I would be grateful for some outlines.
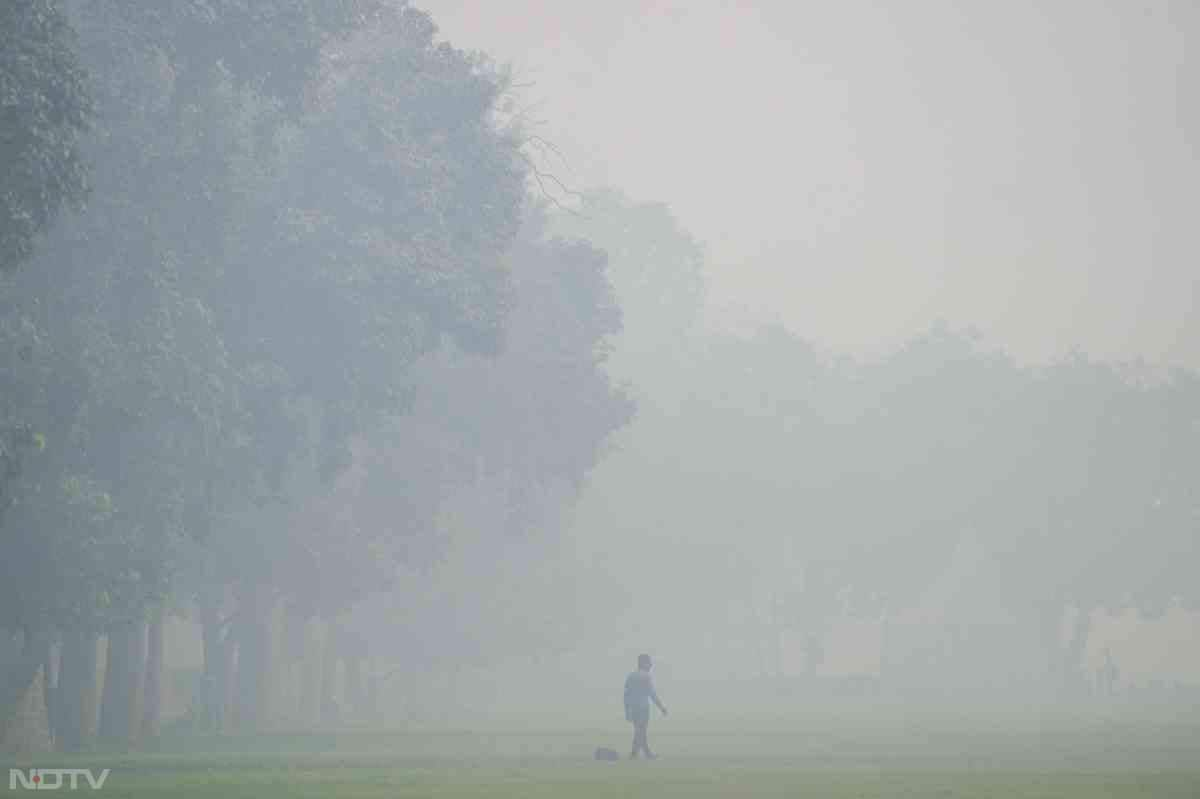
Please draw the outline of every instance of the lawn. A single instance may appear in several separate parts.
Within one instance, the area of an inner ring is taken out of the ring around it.
[[[594,746],[623,744],[624,730],[618,727],[543,732],[518,728],[493,730],[274,735],[245,738],[182,738],[165,741],[158,752],[131,754],[90,753],[69,758],[55,757],[20,766],[111,768],[101,793],[108,797],[212,799],[307,797],[556,797],[586,799],[605,797],[884,797],[998,799],[1077,797],[1200,797],[1200,725],[1189,723],[1121,723],[1110,721],[1009,724],[896,721],[878,724],[775,720],[772,724],[696,723],[657,730],[651,741],[662,755],[656,762],[593,762]]]

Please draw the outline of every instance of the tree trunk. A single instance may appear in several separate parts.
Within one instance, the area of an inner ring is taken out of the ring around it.
[[[71,752],[80,748],[79,695],[82,682],[79,676],[80,668],[81,646],[78,632],[66,632],[63,637],[60,655],[58,686],[55,705],[56,716],[51,725],[55,731],[56,746],[60,751]]]
[[[378,723],[382,718],[382,713],[380,705],[380,676],[375,670],[370,670],[365,681],[365,702],[366,716],[369,721],[373,723]]]
[[[235,727],[234,713],[237,665],[239,655],[238,636],[238,613],[231,619],[221,619],[219,606],[202,604],[201,614],[204,648],[204,697],[207,728],[218,733],[231,732]]]
[[[236,677],[240,653],[238,642],[232,631],[228,631],[225,636],[224,644],[221,651],[221,680],[219,684],[220,694],[218,698],[220,709],[219,713],[221,726],[220,732],[233,732],[236,727],[235,711],[236,691]]]
[[[254,731],[257,723],[258,702],[257,689],[257,670],[259,666],[258,642],[254,633],[254,625],[251,619],[243,618],[236,623],[237,656],[236,669],[232,675],[234,685],[233,728],[240,732]]]
[[[141,720],[144,708],[147,651],[147,623],[143,620],[134,625],[128,642],[129,646],[128,661],[130,668],[128,676],[128,701],[126,713],[128,726],[127,737],[130,746],[135,746],[141,741]]]
[[[337,659],[337,640],[339,636],[336,622],[331,620],[327,625],[325,639],[323,643],[323,652],[321,672],[320,711],[320,723],[325,726],[337,725],[340,721],[340,715],[336,695]]]
[[[273,602],[267,589],[261,586],[252,586],[243,596],[239,605],[241,613],[238,642],[236,726],[241,731],[249,732],[264,728],[270,719],[272,658],[271,621]]]
[[[132,622],[112,626],[107,635],[107,654],[104,673],[98,734],[101,739],[128,738],[128,729],[129,683],[128,678],[131,631]]]
[[[0,742],[7,741],[11,735],[20,735],[21,708],[36,680],[39,673],[50,659],[51,639],[47,633],[32,633],[27,631],[24,636],[20,653],[9,666],[4,669],[0,686]]]
[[[102,738],[125,745],[133,745],[137,742],[140,723],[146,653],[146,625],[144,621],[121,622],[112,628],[108,637],[108,654],[105,674],[99,733]]]
[[[307,639],[307,626],[308,618],[294,607],[289,605],[283,613],[282,649],[281,656],[285,662],[300,662],[305,658]]]
[[[345,702],[347,711],[355,715],[361,712],[364,708],[362,678],[362,659],[356,654],[349,654],[344,659],[345,668],[344,683]]]
[[[321,670],[323,652],[317,624],[311,619],[306,622],[304,632],[304,652],[302,666],[299,713],[302,725],[307,726],[318,724],[321,717],[322,693]]]
[[[304,726],[308,723],[305,715],[307,682],[309,666],[306,660],[307,644],[307,617],[290,603],[282,610],[281,619],[280,648],[277,671],[277,684],[282,690],[277,692],[278,709],[277,713],[279,720],[293,726]]]
[[[809,679],[815,681],[820,667],[824,661],[824,647],[821,637],[816,633],[810,633],[806,636],[804,649],[805,657],[805,676]]]
[[[49,737],[52,743],[56,742],[57,734],[56,725],[59,718],[58,707],[60,703],[59,694],[59,687],[61,655],[61,645],[55,644],[46,649],[46,658],[43,669],[45,685],[45,704]]]
[[[144,709],[141,728],[142,737],[146,739],[157,738],[161,730],[161,715],[163,684],[162,680],[164,660],[164,634],[165,612],[161,606],[155,609],[149,626],[147,644]]]
[[[74,631],[67,634],[64,638],[61,660],[58,697],[58,719],[55,727],[59,732],[60,750],[67,752],[79,751],[90,744],[95,734],[97,710],[97,698],[98,634],[90,631]]]
[[[1090,609],[1077,607],[1073,621],[1071,637],[1064,653],[1063,672],[1065,677],[1077,683],[1084,679],[1083,668],[1083,662],[1091,627],[1092,613]]]
[[[226,644],[218,607],[202,603],[200,610],[203,644],[203,688],[204,720],[205,726],[215,732],[224,730],[225,690],[228,674],[226,666]]]

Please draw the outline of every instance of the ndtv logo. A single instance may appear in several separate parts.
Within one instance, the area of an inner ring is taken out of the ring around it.
[[[32,768],[25,771],[9,768],[9,790],[17,790],[18,786],[32,790],[56,790],[64,788],[69,779],[69,790],[78,790],[80,776],[85,777],[88,784],[93,791],[102,788],[112,769],[103,769],[97,779],[90,769],[46,769]]]

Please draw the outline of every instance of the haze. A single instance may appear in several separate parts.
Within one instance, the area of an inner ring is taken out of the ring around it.
[[[709,249],[713,312],[721,322],[768,318],[844,352],[885,352],[938,319],[976,327],[1023,359],[1041,361],[1076,349],[1100,357],[1200,364],[1200,280],[1190,210],[1200,204],[1200,164],[1195,53],[1184,44],[1197,35],[1200,11],[1189,2],[1004,2],[921,0],[900,7],[885,2],[611,2],[600,8],[584,2],[477,3],[436,0],[428,4],[448,39],[513,62],[543,134],[561,150],[567,164],[547,163],[573,187],[619,185],[638,200],[665,201]]]
[[[655,774],[720,792],[727,771],[809,783],[821,768],[1009,774],[1182,774],[1178,795],[1195,795],[1200,748],[1200,320],[1197,5],[1183,2],[501,2],[306,0],[4,0],[0,15],[0,753],[26,759],[128,753],[127,787],[243,788],[259,767],[231,768],[229,754],[274,752],[325,786],[331,765],[379,757],[380,790],[453,784],[466,764],[525,764],[611,782],[598,760],[649,740],[684,764]],[[644,720],[651,706],[644,654],[670,717]]]

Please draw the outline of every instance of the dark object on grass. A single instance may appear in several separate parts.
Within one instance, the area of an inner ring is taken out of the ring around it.
[[[595,750],[594,759],[600,761],[615,761],[619,760],[619,755],[615,750],[604,747],[599,747]]]

